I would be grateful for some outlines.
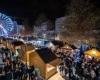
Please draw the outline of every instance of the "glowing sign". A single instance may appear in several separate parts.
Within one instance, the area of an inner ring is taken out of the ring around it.
[[[13,22],[10,17],[9,17],[4,14],[0,13],[0,36],[9,36],[7,35],[11,34],[12,30],[13,32],[14,27]]]

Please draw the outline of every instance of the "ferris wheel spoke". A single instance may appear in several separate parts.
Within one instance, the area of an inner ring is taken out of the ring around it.
[[[5,15],[5,14],[0,13],[0,35],[9,35],[11,33],[14,28],[13,22],[10,17]]]

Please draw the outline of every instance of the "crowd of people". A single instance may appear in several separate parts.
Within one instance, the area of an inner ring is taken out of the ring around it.
[[[60,59],[61,63],[57,66],[57,70],[59,74],[63,77],[64,77],[65,80],[100,80],[100,59],[97,60],[95,57],[93,57],[90,59],[86,59],[84,52],[83,52],[79,49],[73,49],[68,51],[60,48],[58,48],[58,49],[54,51],[54,52],[59,59]],[[35,65],[29,66],[21,61],[21,58],[19,56],[15,56],[15,53],[9,49],[5,47],[1,47],[3,48],[0,48],[0,57],[2,61],[0,65],[3,65],[1,66],[0,67],[0,80],[12,80],[10,79],[17,80],[44,80],[34,66]]]
[[[11,79],[16,80],[43,80],[43,79],[37,71],[36,71],[34,66],[28,66],[28,65],[23,63],[19,57],[14,56],[14,51],[13,53],[10,49],[3,47],[5,48],[1,47],[3,48],[0,48],[0,57],[2,61],[3,62],[0,62],[2,66],[0,66],[0,80],[13,80]]]
[[[65,50],[65,51],[61,49],[59,49],[56,53],[57,57],[61,60],[61,64],[57,67],[57,71],[61,74],[60,75],[66,79],[64,80],[100,80],[100,59],[97,60],[96,58],[92,57],[92,59],[86,59],[85,54],[83,54],[79,57],[75,57],[80,55],[77,55],[76,50],[68,51]]]

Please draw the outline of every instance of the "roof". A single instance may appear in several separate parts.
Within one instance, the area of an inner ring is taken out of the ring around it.
[[[42,48],[37,50],[36,51],[45,63],[48,63],[58,58],[56,56],[50,49],[46,48]]]
[[[25,44],[21,41],[14,41],[11,43],[15,46],[19,46]]]
[[[6,38],[2,36],[0,36],[0,40],[1,39],[4,41],[6,41]]]
[[[69,46],[73,49],[77,49],[78,48],[74,45],[69,44],[71,45]]]
[[[61,48],[66,49],[67,49],[71,50],[72,48],[72,47],[68,45],[65,45]]]
[[[11,38],[5,38],[8,40],[14,40]]]
[[[62,47],[63,46],[63,42],[62,41],[52,40],[51,42],[55,45]]]

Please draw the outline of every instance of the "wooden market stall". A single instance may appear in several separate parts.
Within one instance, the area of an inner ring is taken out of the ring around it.
[[[34,67],[38,68],[40,71],[40,75],[46,80],[56,73],[57,71],[56,72],[56,67],[60,62],[58,58],[56,57],[54,53],[51,53],[53,52],[49,49],[47,48],[44,48],[36,50],[29,54],[29,63],[30,65],[34,65]]]

